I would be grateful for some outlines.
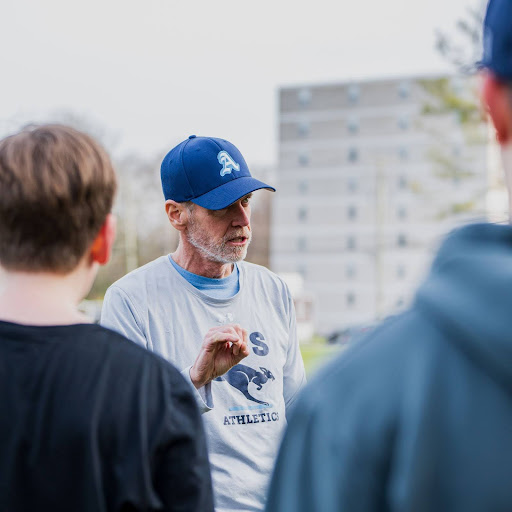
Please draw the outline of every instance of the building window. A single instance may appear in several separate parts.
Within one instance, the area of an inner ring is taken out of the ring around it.
[[[307,241],[304,237],[300,237],[297,242],[297,246],[299,251],[304,252],[307,250]]]
[[[305,121],[303,121],[298,124],[297,128],[297,132],[300,137],[307,137],[310,133],[310,126],[309,122]]]
[[[407,180],[405,176],[401,175],[398,178],[398,188],[402,190],[406,189],[407,187]]]
[[[354,220],[357,216],[357,209],[355,206],[351,205],[350,205],[347,210],[347,216],[349,220]]]
[[[347,122],[347,129],[349,133],[354,134],[358,133],[359,129],[359,124],[356,118],[350,118]]]
[[[298,211],[298,218],[300,222],[304,222],[306,221],[308,216],[308,212],[307,208],[303,207],[300,207]]]
[[[405,116],[401,116],[398,120],[398,128],[399,126],[400,130],[405,131],[409,128],[409,121],[407,117]]]
[[[360,89],[358,85],[356,84],[350,84],[348,88],[347,92],[349,103],[354,104],[358,102],[360,97]]]
[[[401,99],[405,99],[409,97],[410,93],[410,82],[405,81],[401,81],[398,87],[398,95]]]
[[[403,234],[399,234],[397,238],[397,246],[399,247],[403,247],[407,246],[407,239],[405,235]]]
[[[303,279],[306,279],[307,277],[307,269],[306,265],[299,265],[297,268],[297,273],[301,275]]]
[[[356,178],[354,177],[349,177],[347,181],[347,188],[349,192],[356,192],[358,187],[358,182]]]
[[[356,266],[352,263],[350,263],[346,265],[345,271],[345,275],[347,279],[353,279],[356,275]]]
[[[462,149],[460,145],[458,144],[452,148],[452,155],[456,158],[458,158],[462,156]]]
[[[399,206],[397,210],[397,215],[398,219],[403,220],[405,220],[407,217],[407,209],[403,206]]]
[[[354,293],[353,292],[349,292],[346,296],[346,302],[348,307],[352,307],[355,305],[356,301],[356,297]]]
[[[312,94],[311,90],[307,88],[303,88],[298,91],[297,96],[299,104],[303,107],[308,106],[311,102],[312,98]]]
[[[409,152],[407,148],[403,147],[402,147],[398,149],[398,155],[401,161],[406,160],[407,160],[409,156]]]
[[[350,235],[347,237],[346,244],[346,248],[349,250],[355,250],[356,248],[356,239],[354,235]]]
[[[300,166],[304,167],[309,165],[310,159],[309,155],[306,153],[300,153],[298,157],[298,161],[300,165]]]
[[[398,279],[404,279],[406,275],[406,269],[405,265],[401,264],[400,263],[397,267],[396,271],[396,275]]]
[[[298,183],[298,189],[301,194],[305,194],[307,193],[309,188],[309,184],[308,181],[303,180]]]
[[[357,161],[359,156],[358,154],[358,150],[357,149],[352,147],[352,148],[349,149],[348,154],[348,161],[353,163]]]

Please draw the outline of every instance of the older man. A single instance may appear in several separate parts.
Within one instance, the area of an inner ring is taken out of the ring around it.
[[[160,354],[177,366],[196,389],[208,438],[217,511],[259,511],[263,508],[267,482],[270,476],[282,431],[286,423],[286,413],[305,381],[304,368],[298,346],[293,302],[286,284],[267,269],[244,261],[251,238],[251,194],[258,189],[275,189],[252,177],[244,159],[236,147],[225,139],[191,136],[168,153],[160,168],[167,215],[171,224],[179,233],[179,246],[173,254],[164,256],[134,271],[112,285],[106,293],[101,323],[117,330],[138,343]]]
[[[418,292],[410,310],[386,323],[346,353],[323,373],[298,401],[280,452],[268,503],[268,512],[400,511],[405,512],[458,511],[471,512],[512,510],[512,266],[512,229],[510,225],[477,224],[464,227],[451,234],[440,249],[429,276]],[[491,0],[485,21],[484,98],[498,133],[510,195],[512,191],[512,0]]]

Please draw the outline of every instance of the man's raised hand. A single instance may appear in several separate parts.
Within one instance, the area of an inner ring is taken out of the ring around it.
[[[195,387],[199,388],[207,384],[216,378],[224,374],[243,359],[249,355],[248,340],[248,332],[237,324],[227,324],[220,326],[211,328],[205,336],[199,353],[194,364],[190,370],[190,377]]]

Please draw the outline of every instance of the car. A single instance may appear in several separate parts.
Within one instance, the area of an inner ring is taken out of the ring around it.
[[[368,324],[362,324],[350,326],[345,328],[334,331],[327,337],[327,342],[330,344],[337,344],[344,345],[353,343],[359,339],[367,333],[374,329],[377,324],[373,323]]]

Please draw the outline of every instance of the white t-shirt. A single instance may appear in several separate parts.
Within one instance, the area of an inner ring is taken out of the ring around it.
[[[221,378],[212,382],[196,395],[204,413],[203,418],[208,441],[217,512],[263,511],[267,487],[283,430],[286,425],[286,411],[294,401],[300,388],[305,384],[305,372],[298,345],[294,307],[288,288],[280,278],[263,267],[245,262],[239,263],[240,291],[229,299],[212,298],[194,287],[173,267],[167,256],[162,257],[132,272],[112,285],[106,293],[101,320],[102,325],[111,328],[169,360],[188,378],[188,370],[195,361],[205,334],[211,327],[227,323],[238,323],[249,332],[250,355]]]

